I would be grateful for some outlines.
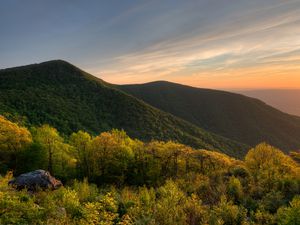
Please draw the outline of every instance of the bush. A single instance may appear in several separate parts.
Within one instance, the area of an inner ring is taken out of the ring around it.
[[[295,225],[300,224],[300,216],[299,218],[300,212],[300,196],[296,196],[290,203],[291,204],[287,207],[282,207],[278,210],[277,215],[278,224],[281,225]]]

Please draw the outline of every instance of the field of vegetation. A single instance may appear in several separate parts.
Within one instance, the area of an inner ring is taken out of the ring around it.
[[[82,131],[62,137],[55,128],[45,125],[38,127],[25,128],[0,116],[0,169],[2,176],[0,180],[0,224],[152,224],[171,225],[222,224],[226,225],[245,224],[300,224],[300,171],[299,165],[300,153],[292,152],[288,155],[273,147],[263,143],[250,150],[243,160],[238,160],[218,152],[194,149],[178,143],[153,141],[146,143],[129,137],[124,131],[114,130],[94,136]],[[54,191],[39,191],[35,193],[15,190],[7,184],[12,176],[37,169],[44,169],[63,181],[64,187]]]

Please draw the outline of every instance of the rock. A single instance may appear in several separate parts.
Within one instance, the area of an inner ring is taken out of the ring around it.
[[[37,170],[31,172],[22,174],[9,182],[9,185],[11,185],[17,189],[17,190],[21,190],[25,188],[26,188],[30,191],[35,191],[39,189],[45,190],[46,189],[54,190],[57,189],[62,186],[62,182],[58,180],[51,176],[49,172],[44,170]]]

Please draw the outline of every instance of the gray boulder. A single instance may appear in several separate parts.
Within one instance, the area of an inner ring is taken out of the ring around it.
[[[49,172],[44,170],[38,170],[22,174],[9,182],[9,185],[11,185],[18,190],[21,190],[25,188],[30,191],[35,191],[40,189],[44,190],[48,189],[53,190],[57,189],[62,186],[62,182],[51,176]]]

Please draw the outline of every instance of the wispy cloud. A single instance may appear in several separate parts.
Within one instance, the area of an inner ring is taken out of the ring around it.
[[[176,0],[143,0],[139,1],[131,0],[118,1],[112,0],[107,2],[92,0],[87,4],[81,1],[76,1],[72,4],[55,0],[42,4],[33,0],[29,0],[23,5],[14,1],[7,1],[0,10],[0,26],[3,27],[0,46],[0,59],[1,65],[16,65],[56,58],[67,59],[91,73],[113,83],[138,83],[156,80],[169,80],[199,86],[224,88],[253,86],[258,85],[272,86],[276,85],[287,86],[300,86],[300,0],[294,0],[192,0],[188,1]],[[13,17],[10,10],[15,12]]]
[[[249,80],[247,76],[251,77],[255,79],[260,76],[269,77],[267,73],[283,75],[289,73],[300,73],[298,65],[300,56],[299,51],[294,51],[300,48],[300,3],[297,1],[286,1],[285,3],[281,2],[245,12],[241,8],[241,12],[229,16],[229,20],[213,22],[211,27],[200,27],[195,31],[155,42],[143,49],[113,58],[112,64],[102,67],[101,76],[107,80],[118,83],[141,82],[157,79],[164,79],[183,82],[201,86],[203,82],[195,83],[197,77],[208,80],[207,84],[213,87],[218,78],[224,82],[224,86],[234,85],[240,85],[243,80]],[[241,82],[234,84],[231,82],[238,77]],[[300,86],[300,78],[296,83]],[[226,84],[225,78],[229,80]]]

